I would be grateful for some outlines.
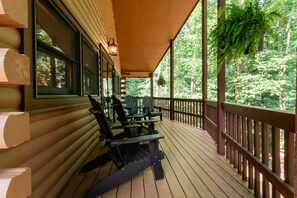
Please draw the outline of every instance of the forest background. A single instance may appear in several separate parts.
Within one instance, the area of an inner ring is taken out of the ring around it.
[[[226,101],[235,103],[276,109],[293,111],[295,109],[296,87],[297,35],[297,0],[284,0],[282,5],[279,9],[281,12],[281,17],[273,23],[274,34],[270,40],[265,45],[263,51],[257,54],[252,65],[244,58],[236,64],[232,62],[226,66]],[[200,1],[181,30],[174,43],[175,50],[174,85],[174,98],[185,98],[202,99],[202,18],[201,3]],[[170,97],[170,56],[168,50],[154,73],[154,97]],[[127,78],[127,95],[140,96],[150,95],[150,78]],[[217,96],[217,69],[216,58],[209,53],[208,58],[208,99],[216,100]],[[217,0],[208,0],[208,33],[217,22]],[[164,78],[166,83],[163,85],[157,85],[157,79]],[[227,0],[227,3],[235,2],[240,3],[241,0]],[[270,3],[269,0],[264,3]]]

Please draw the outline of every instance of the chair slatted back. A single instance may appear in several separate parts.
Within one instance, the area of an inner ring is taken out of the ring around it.
[[[128,121],[127,118],[126,114],[123,108],[121,101],[118,99],[113,95],[112,94],[112,99],[114,108],[118,116],[120,121],[123,124],[121,125],[126,125],[127,121]]]
[[[148,96],[144,96],[143,99],[143,106],[145,111],[149,110],[147,111],[152,112],[154,111],[153,106],[153,101],[152,97]],[[147,113],[149,112],[144,112]]]
[[[127,95],[126,97],[125,95],[125,99],[126,107],[129,108],[130,108],[129,111],[129,115],[133,115],[138,113],[137,102],[137,98],[133,96],[129,95]]]
[[[93,98],[89,95],[88,96],[88,97],[92,105],[92,108],[90,110],[92,113],[92,109],[96,111],[97,111],[97,113],[93,113],[94,117],[95,116],[98,123],[100,127],[100,132],[104,137],[106,140],[109,139],[114,139],[114,137],[109,126],[108,122],[103,109],[101,105]]]

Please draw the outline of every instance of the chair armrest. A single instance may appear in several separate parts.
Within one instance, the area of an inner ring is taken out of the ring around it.
[[[143,112],[144,114],[148,114],[150,111],[149,112],[149,107],[143,107]]]
[[[134,121],[128,121],[127,124],[140,124],[153,123],[159,121],[157,120],[136,120]]]
[[[153,107],[159,109],[160,113],[162,111],[162,107],[156,106]]]
[[[113,126],[112,125],[111,130],[120,129],[126,129],[137,128],[141,128],[141,125],[139,125],[135,124],[137,125],[133,125],[119,126]]]
[[[93,114],[98,114],[96,113],[101,114],[102,114],[102,112],[98,110],[96,110],[92,108],[90,108],[89,111]]]
[[[138,115],[129,115],[125,116],[129,119],[132,118],[142,118],[145,116],[141,114],[136,114]]]
[[[160,134],[154,134],[150,135],[147,135],[130,138],[121,139],[111,140],[110,141],[110,145],[113,146],[117,146],[125,144],[133,144],[137,143],[142,144],[140,143],[145,143],[153,141],[164,138],[164,135]]]

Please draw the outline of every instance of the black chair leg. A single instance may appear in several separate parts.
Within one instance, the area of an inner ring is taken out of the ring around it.
[[[161,152],[158,147],[158,141],[152,141],[154,142],[150,142],[149,146],[151,159],[154,171],[156,181],[164,178],[163,171],[161,163],[161,160],[165,157],[160,155],[164,155],[163,154],[163,153],[161,154]]]
[[[138,174],[139,172],[148,167],[151,165],[151,158],[147,157],[141,160],[135,161],[132,163],[130,163],[123,168],[120,169],[106,178],[96,184],[89,190],[85,196],[87,198],[94,198],[118,185],[127,180]]]

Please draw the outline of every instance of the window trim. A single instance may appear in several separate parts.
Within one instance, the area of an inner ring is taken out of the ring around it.
[[[100,73],[99,56],[99,54],[85,37],[82,36],[81,43],[81,53],[82,77],[82,95],[85,96],[86,96],[84,88],[84,77],[85,71],[84,62],[84,58],[83,54],[84,52],[84,48],[83,46],[84,44],[89,47],[89,48],[96,56],[96,71],[95,73],[96,77],[95,81],[96,79],[95,85],[96,83],[96,88],[97,92],[95,93],[91,93],[91,95],[96,96],[94,95],[99,96],[100,94],[100,82],[99,78],[101,78]]]
[[[46,98],[69,97],[74,97],[81,96],[82,92],[82,87],[81,89],[82,81],[82,71],[80,57],[81,48],[80,43],[80,32],[52,1],[46,0],[39,0],[39,2],[67,28],[75,34],[76,49],[75,54],[76,60],[71,57],[67,56],[66,54],[43,42],[37,38],[36,30],[37,18],[36,11],[37,3],[38,2],[34,1],[33,6],[34,13],[33,18],[33,24],[32,28],[34,37],[33,36],[34,52],[34,81],[35,85],[34,92],[35,98]],[[37,81],[37,55],[38,51],[48,54],[72,64],[73,64],[73,89],[60,88],[50,87],[46,87],[38,86]]]

